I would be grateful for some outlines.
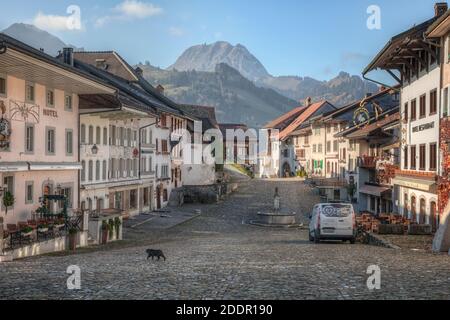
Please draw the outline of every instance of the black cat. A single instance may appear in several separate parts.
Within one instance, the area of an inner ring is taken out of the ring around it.
[[[148,253],[147,261],[151,256],[152,260],[156,257],[157,257],[159,261],[161,257],[162,258],[166,261],[166,258],[163,253],[162,250],[155,250],[150,249],[146,250],[147,255]]]

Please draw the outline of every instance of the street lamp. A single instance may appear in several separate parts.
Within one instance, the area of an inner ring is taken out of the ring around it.
[[[98,145],[94,145],[91,149],[91,151],[93,155],[97,155],[98,154],[98,150],[99,150],[97,146]]]

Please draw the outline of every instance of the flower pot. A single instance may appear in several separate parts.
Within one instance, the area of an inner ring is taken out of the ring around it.
[[[21,233],[22,237],[31,237],[32,236],[32,232],[27,232],[29,233]]]
[[[40,233],[44,233],[48,232],[49,229],[47,228],[39,228],[38,231]]]

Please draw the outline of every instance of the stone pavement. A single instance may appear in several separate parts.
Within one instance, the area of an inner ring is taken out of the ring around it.
[[[308,241],[307,230],[292,230],[266,229],[247,225],[246,222],[255,218],[256,213],[270,208],[275,187],[279,187],[283,206],[288,210],[296,212],[300,222],[307,223],[308,212],[318,200],[309,187],[295,180],[254,180],[243,183],[239,191],[220,204],[201,206],[202,215],[181,225],[165,230],[152,230],[145,227],[129,233],[128,240],[114,246],[83,251],[76,254],[44,256],[0,265],[0,298],[41,299],[278,299],[450,299],[450,257],[408,250],[395,250],[369,246],[332,243],[313,244]],[[78,265],[81,269],[81,290],[69,291],[66,286],[67,277],[66,270],[69,265]],[[381,290],[370,291],[366,285],[367,276],[366,271],[369,265],[378,265],[381,269]],[[163,249],[168,261],[146,261],[145,252],[147,248]]]

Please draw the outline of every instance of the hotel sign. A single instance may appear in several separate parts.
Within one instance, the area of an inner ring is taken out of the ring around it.
[[[434,122],[429,123],[425,124],[419,126],[413,127],[412,132],[415,133],[416,133],[428,130],[434,128]]]
[[[57,118],[58,118],[58,114],[57,111],[53,110],[45,109],[43,111],[43,115],[46,116]]]

